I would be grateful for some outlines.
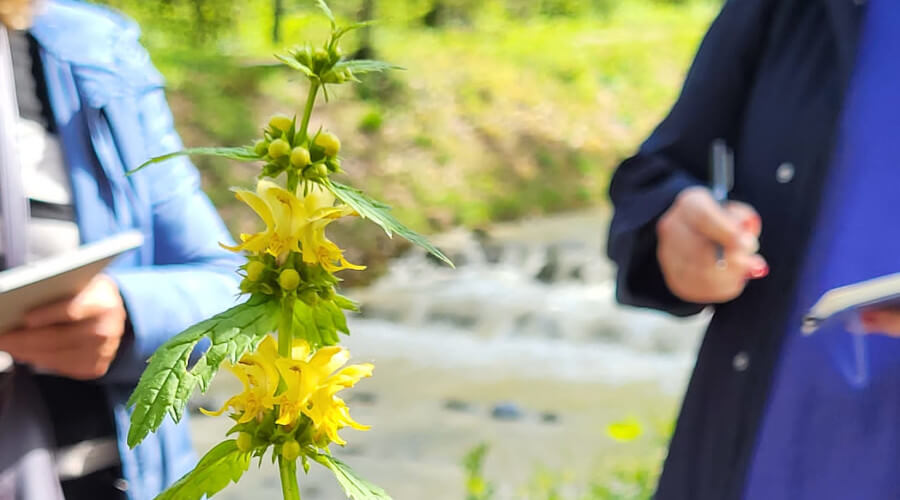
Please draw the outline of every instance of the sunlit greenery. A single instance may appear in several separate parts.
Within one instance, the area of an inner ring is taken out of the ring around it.
[[[338,103],[319,115],[330,129],[349,140],[347,174],[397,207],[398,216],[419,230],[434,231],[461,224],[472,227],[496,221],[604,203],[609,171],[645,136],[671,103],[702,33],[719,6],[716,0],[486,0],[351,0],[334,5],[338,17],[356,17],[365,2],[382,22],[348,44],[351,50],[362,41],[380,57],[412,69],[369,81],[359,90],[345,90]],[[298,109],[304,97],[286,82],[287,72],[269,62],[272,51],[318,34],[309,2],[260,0],[230,2],[215,0],[168,0],[157,2],[106,0],[139,20],[143,27],[145,43],[166,77],[179,128],[189,145],[236,144],[248,140],[274,109]],[[246,229],[226,188],[252,174],[238,165],[227,167],[201,160],[210,194],[235,229]],[[360,239],[362,254],[347,256],[375,266],[395,248],[352,225],[343,235]],[[274,6],[280,4],[279,42],[273,42]]]

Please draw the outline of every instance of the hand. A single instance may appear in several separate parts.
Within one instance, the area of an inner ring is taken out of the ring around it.
[[[880,333],[895,337],[900,337],[900,308],[892,308],[886,307],[884,308],[872,308],[864,309],[860,314],[860,320],[866,333]]]
[[[656,229],[658,238],[657,257],[667,286],[674,295],[688,302],[704,304],[723,303],[738,297],[743,291],[748,281],[765,277],[769,271],[767,262],[758,253],[758,239],[762,228],[760,216],[748,205],[737,202],[729,202],[724,208],[717,203],[706,188],[696,187],[686,189],[680,193],[671,207],[659,220]],[[724,267],[717,262],[716,245],[724,247]]]
[[[104,376],[115,357],[125,330],[126,311],[116,283],[107,276],[99,275],[74,297],[32,310],[25,317],[25,325],[22,329],[0,334],[0,351],[6,351],[18,362],[31,365],[39,370],[79,380],[91,380]]]

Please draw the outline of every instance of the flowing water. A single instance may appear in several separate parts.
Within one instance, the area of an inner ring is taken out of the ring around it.
[[[375,377],[362,382],[349,398],[354,417],[374,427],[371,432],[344,431],[351,445],[336,453],[385,488],[398,500],[463,500],[461,459],[467,449],[483,441],[492,445],[486,470],[498,480],[500,497],[511,498],[539,464],[586,474],[598,463],[625,451],[605,437],[604,424],[634,414],[649,422],[671,419],[690,370],[706,317],[678,321],[659,313],[621,307],[614,302],[614,269],[605,257],[603,245],[608,221],[603,211],[551,217],[498,226],[487,232],[454,231],[435,240],[458,265],[454,270],[415,250],[394,261],[385,275],[369,287],[347,292],[363,304],[363,312],[350,320],[352,335],[345,341],[356,360],[376,363]],[[245,484],[219,495],[224,498],[278,498],[277,473],[254,469]],[[315,472],[301,479],[307,500],[344,498],[324,474]],[[212,445],[229,422],[201,417],[193,420],[198,450]],[[223,375],[213,389],[195,402],[207,406],[218,405],[237,384]]]

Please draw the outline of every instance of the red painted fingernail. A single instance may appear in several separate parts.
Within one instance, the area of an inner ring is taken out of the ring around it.
[[[751,269],[749,273],[750,277],[754,279],[759,279],[765,277],[769,274],[769,268],[766,264],[764,266]]]

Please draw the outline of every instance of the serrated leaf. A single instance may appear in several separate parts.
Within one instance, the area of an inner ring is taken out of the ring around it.
[[[374,72],[381,72],[389,70],[402,70],[406,68],[384,62],[375,60],[358,59],[360,60],[349,60],[338,62],[334,67],[335,70],[347,69],[351,70],[353,74],[362,74]]]
[[[305,303],[298,300],[294,306],[294,338],[301,338],[305,340],[313,347],[319,347],[323,345],[323,342],[313,316],[313,309]]]
[[[313,310],[313,316],[321,338],[324,345],[334,345],[338,343],[339,339],[332,315],[323,302],[319,302]]]
[[[316,3],[319,9],[323,11],[323,12],[331,22],[333,26],[335,22],[334,16],[331,10],[327,4],[324,0],[316,0]]]
[[[176,423],[182,418],[187,401],[198,386],[205,391],[223,360],[235,362],[246,352],[255,348],[265,335],[275,328],[278,318],[278,303],[264,296],[254,296],[246,302],[190,327],[163,344],[152,356],[127,404],[133,408],[128,436],[128,445],[133,448],[143,440],[147,434],[159,428],[168,413]],[[190,357],[197,344],[204,338],[210,339],[210,346],[193,366],[189,368]]]
[[[211,497],[223,489],[231,482],[237,483],[243,474],[248,470],[252,455],[240,451],[235,440],[227,440],[212,448],[199,462],[195,468],[177,481],[168,489],[158,496],[155,500],[199,500],[204,497]]]
[[[372,199],[357,189],[332,181],[327,181],[325,184],[335,196],[354,209],[361,217],[370,219],[381,227],[390,238],[395,233],[426,250],[452,267],[454,266],[451,260],[425,238],[399,222],[390,212],[390,207],[381,202]]]
[[[381,488],[361,478],[346,464],[330,455],[318,454],[312,458],[332,471],[336,479],[343,489],[348,498],[355,500],[391,500],[391,497]]]
[[[279,54],[275,54],[275,57],[283,63],[291,68],[302,72],[309,77],[316,77],[315,73],[310,68],[303,64],[298,61],[292,57]]]
[[[253,146],[240,146],[238,147],[202,147],[190,148],[151,158],[136,168],[127,172],[126,175],[131,175],[153,164],[160,163],[179,156],[208,156],[223,157],[240,161],[254,161],[262,159],[257,155]]]

